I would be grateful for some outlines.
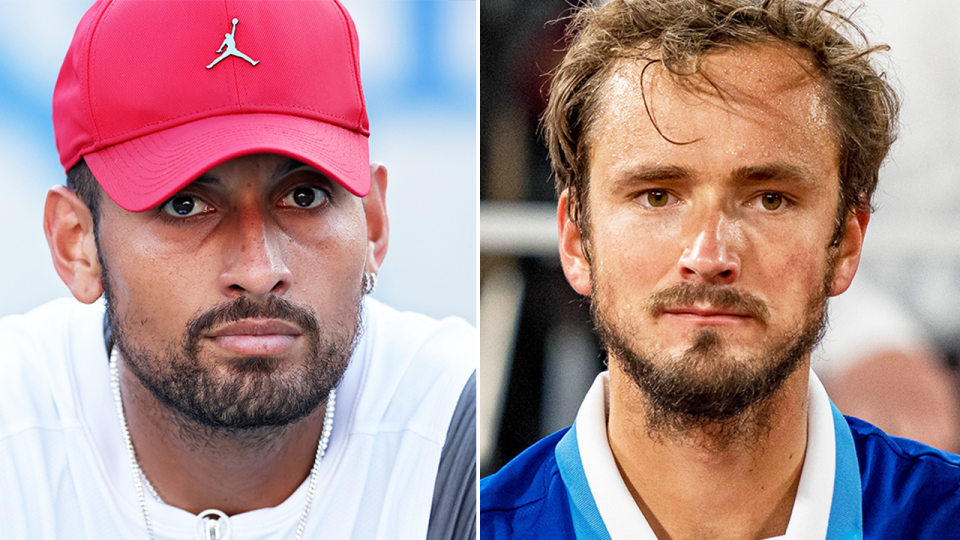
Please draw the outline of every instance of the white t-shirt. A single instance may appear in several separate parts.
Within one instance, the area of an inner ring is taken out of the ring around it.
[[[107,357],[103,341],[103,302],[87,305],[62,298],[22,315],[0,319],[0,538],[17,540],[122,539],[148,538],[136,492],[111,388]],[[438,464],[450,419],[465,384],[476,367],[477,332],[461,319],[434,320],[418,314],[400,312],[366,297],[363,335],[338,390],[336,412],[330,443],[319,470],[317,488],[303,538],[423,539],[426,534]],[[278,507],[260,509],[231,517],[232,539],[293,539],[306,498],[307,481]],[[194,539],[195,515],[157,501],[146,494],[155,539]]]

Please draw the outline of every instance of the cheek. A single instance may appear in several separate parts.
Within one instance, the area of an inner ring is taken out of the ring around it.
[[[793,325],[793,320],[802,318],[810,299],[820,294],[827,269],[826,233],[821,231],[810,232],[809,228],[801,232],[785,233],[750,242],[751,252],[744,262],[743,279],[744,285],[748,290],[753,289],[760,293],[768,304],[774,319],[778,312]]]
[[[283,249],[283,258],[291,273],[293,280],[293,300],[308,303],[318,314],[344,310],[348,314],[355,306],[354,300],[360,296],[361,278],[366,258],[367,246],[365,222],[362,209],[345,219],[319,227],[304,226],[287,228],[287,241]]]
[[[625,282],[628,288],[642,287],[651,289],[666,284],[676,272],[679,260],[683,250],[682,222],[680,216],[665,216],[661,219],[639,219],[629,207],[625,210],[601,215],[591,222],[593,227],[592,232],[595,272],[603,275],[602,280]]]
[[[678,273],[678,263],[683,247],[680,222],[675,219],[653,220],[639,220],[628,210],[624,212],[595,216],[593,232],[593,265],[591,269],[594,283],[593,299],[610,320],[631,333],[648,322],[648,313],[644,310],[645,301],[656,290],[675,284]]]
[[[200,304],[204,298],[199,293],[199,286],[218,262],[204,246],[210,236],[206,230],[201,233],[188,234],[186,230],[173,229],[164,234],[154,223],[142,224],[134,217],[129,220],[114,219],[109,227],[101,231],[101,246],[104,260],[110,272],[110,283],[119,308],[126,305],[148,314],[163,314],[167,316],[179,306],[190,305],[189,298]]]
[[[175,264],[170,256],[155,254],[134,242],[127,242],[120,257],[111,256],[105,252],[105,261],[107,265],[115,310],[124,325],[124,331],[139,341],[173,340],[181,335],[189,318],[200,309],[203,296],[197,288],[201,263],[193,259],[190,265]]]

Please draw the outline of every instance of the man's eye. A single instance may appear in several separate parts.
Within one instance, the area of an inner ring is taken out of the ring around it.
[[[664,190],[655,189],[642,193],[638,199],[641,206],[659,208],[676,203],[676,198],[668,192]]]
[[[286,206],[294,206],[299,208],[310,209],[319,207],[325,204],[328,200],[328,195],[323,189],[312,186],[305,185],[296,187],[292,190],[283,198],[282,203]]]
[[[762,206],[765,210],[772,211],[778,210],[783,205],[783,196],[776,193],[765,193],[758,197]]]
[[[167,201],[161,208],[169,215],[180,218],[193,216],[208,212],[213,208],[197,196],[184,194],[178,194]]]

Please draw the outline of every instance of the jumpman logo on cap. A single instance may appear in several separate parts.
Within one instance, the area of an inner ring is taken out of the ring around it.
[[[230,56],[235,56],[244,60],[255,66],[260,62],[255,61],[248,56],[241,52],[236,48],[235,35],[236,29],[238,22],[238,18],[232,18],[232,28],[231,32],[225,35],[224,40],[216,52],[223,53],[205,68],[210,69],[221,61]]]

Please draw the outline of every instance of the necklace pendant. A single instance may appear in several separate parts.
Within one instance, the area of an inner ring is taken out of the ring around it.
[[[206,521],[206,525],[207,535],[208,540],[222,540],[220,534],[220,524],[219,519],[212,519],[208,518]]]
[[[226,514],[221,511],[214,509],[209,509],[200,513],[197,517],[194,530],[196,540],[228,540],[230,535],[231,528],[229,518]]]

